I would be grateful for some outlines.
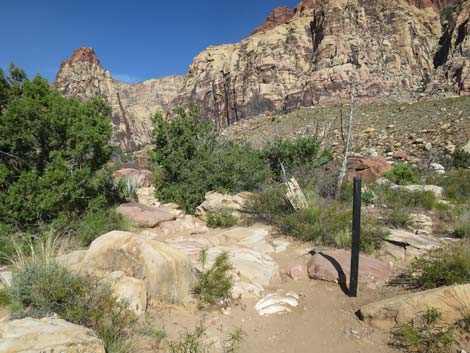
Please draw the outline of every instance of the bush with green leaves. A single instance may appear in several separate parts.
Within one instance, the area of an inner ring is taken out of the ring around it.
[[[456,284],[461,284],[470,282],[470,238],[456,243],[451,244],[439,249],[433,251],[422,257],[418,258],[413,261],[404,277],[407,284],[411,286],[424,289],[428,289]]]
[[[330,151],[326,150],[322,150],[320,143],[312,137],[301,136],[294,139],[287,139],[277,138],[263,149],[264,158],[266,158],[277,180],[284,180],[284,171],[288,177],[300,172],[305,173],[314,169],[332,160],[332,155]]]
[[[16,261],[17,268],[13,276],[12,285],[9,291],[13,303],[19,310],[12,315],[16,317],[32,316],[40,318],[55,313],[67,321],[93,329],[103,341],[109,353],[127,352],[122,349],[130,346],[125,342],[135,322],[135,315],[129,308],[127,303],[119,300],[115,297],[110,286],[95,278],[71,272],[56,262],[57,249],[55,241],[46,240],[32,247],[31,257],[27,257],[18,249],[19,256]]]
[[[159,167],[159,174],[155,176],[157,193],[159,199],[164,202],[175,202],[188,212],[194,212],[196,207],[203,201],[206,193],[211,190],[216,191],[233,193],[257,190],[263,182],[271,176],[268,165],[259,152],[246,145],[241,145],[228,141],[223,141],[211,122],[200,117],[196,109],[193,107],[187,111],[180,108],[172,119],[164,119],[159,113],[155,117],[152,141],[155,147],[151,157],[153,162],[157,163]]]
[[[454,352],[453,346],[456,341],[455,336],[455,331],[454,327],[446,325],[442,322],[442,314],[437,308],[429,308],[426,312],[421,315],[410,323],[399,328],[394,332],[392,346],[407,352],[426,353],[449,353]]]
[[[0,289],[0,308],[2,307],[9,306],[11,303],[11,297],[10,293],[6,290],[4,289]]]
[[[219,227],[224,228],[228,228],[234,226],[238,223],[238,218],[233,214],[232,210],[225,208],[219,208],[221,209],[212,210],[207,213],[207,223],[211,228],[215,228]]]
[[[199,263],[201,264],[202,270],[198,275],[198,283],[193,287],[192,291],[198,300],[198,307],[201,309],[208,305],[214,305],[223,303],[228,300],[233,286],[233,279],[230,273],[233,268],[229,260],[229,253],[223,252],[216,257],[213,264],[207,269],[207,250],[203,250],[200,254],[199,259]]]
[[[397,228],[402,227],[406,227],[410,225],[411,223],[410,211],[405,208],[392,208],[385,213],[385,218],[384,220],[387,225]]]
[[[388,179],[394,183],[398,185],[408,185],[417,183],[417,179],[412,169],[406,164],[401,163],[394,166],[393,169],[385,173],[384,177]]]
[[[452,168],[458,169],[461,168],[467,169],[465,168],[470,168],[470,153],[461,149],[456,149],[458,150],[455,150],[451,157],[452,158],[451,162]]]
[[[75,219],[91,205],[108,205],[114,200],[115,194],[110,173],[102,169],[111,156],[111,148],[109,142],[111,135],[111,128],[109,120],[109,109],[102,99],[94,99],[81,103],[75,98],[66,98],[58,91],[52,88],[48,81],[38,76],[29,81],[22,70],[12,67],[9,76],[0,71],[0,171],[0,223],[10,224],[22,229],[36,227],[43,223],[49,223],[62,214],[71,220]]]
[[[129,229],[129,225],[124,218],[113,209],[112,208],[104,209],[99,208],[97,209],[91,209],[81,216],[75,227],[74,233],[77,234],[82,246],[88,246],[98,237],[113,230],[120,230],[125,231]]]
[[[376,187],[375,192],[378,199],[378,203],[385,206],[390,209],[419,208],[421,209],[430,210],[434,208],[437,203],[437,199],[435,195],[432,191],[424,191],[420,190],[416,191],[393,189],[387,186]]]
[[[447,173],[443,175],[438,175],[431,178],[427,181],[433,184],[440,186],[444,188],[446,197],[451,200],[458,203],[465,203],[469,202],[470,198],[470,169],[459,169],[457,170],[452,170]]]

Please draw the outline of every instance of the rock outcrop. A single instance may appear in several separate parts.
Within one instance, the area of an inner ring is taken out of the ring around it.
[[[44,352],[79,353],[105,353],[105,349],[102,342],[93,331],[87,328],[70,323],[61,319],[43,318],[44,319],[24,318],[25,319],[11,321],[4,323],[0,326],[0,352],[5,353],[21,353]]]
[[[446,287],[394,297],[370,304],[360,309],[360,317],[369,325],[373,327],[385,330],[389,330],[412,322],[429,309],[434,308],[438,309],[442,314],[442,322],[446,324],[453,324],[458,321],[462,320],[470,307],[470,284],[466,284]]]
[[[104,69],[92,48],[79,48],[72,55],[70,59],[63,62],[53,85],[60,90],[67,96],[74,96],[82,100],[98,97],[103,97],[110,107],[110,118],[113,128],[112,143],[124,149],[129,149],[148,144],[152,126],[151,118],[157,111],[166,112],[171,102],[182,84],[182,76],[172,76],[161,79],[153,79],[134,84],[129,84],[113,79],[109,71]]]
[[[406,99],[417,98],[425,92],[429,94],[470,94],[470,42],[469,38],[470,0],[324,0],[304,0],[294,10],[284,7],[275,9],[261,26],[239,43],[211,46],[199,54],[194,60],[185,77],[176,76],[134,84],[128,84],[114,80],[102,66],[91,48],[80,48],[73,54],[71,59],[63,63],[54,84],[66,94],[85,99],[99,95],[104,97],[111,106],[111,118],[114,128],[113,143],[127,149],[148,143],[151,126],[150,117],[157,111],[170,114],[177,106],[187,106],[191,101],[199,105],[201,113],[211,117],[218,127],[222,128],[239,120],[267,111],[279,110],[288,111],[300,107],[336,102],[349,97],[353,85],[356,98],[365,101],[391,98]]]

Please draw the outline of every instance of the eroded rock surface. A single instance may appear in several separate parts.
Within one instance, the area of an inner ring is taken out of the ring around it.
[[[42,318],[44,319],[25,318],[20,320],[9,321],[1,324],[0,329],[0,352],[5,353],[27,353],[46,352],[75,353],[105,353],[105,349],[102,342],[93,331],[87,328],[70,323],[61,319]]]

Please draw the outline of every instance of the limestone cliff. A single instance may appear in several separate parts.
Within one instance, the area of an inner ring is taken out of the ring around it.
[[[100,96],[104,98],[111,108],[110,117],[113,128],[112,144],[119,146],[124,149],[132,149],[149,143],[149,137],[152,127],[151,118],[157,111],[166,112],[182,84],[182,76],[173,76],[160,79],[153,79],[134,84],[130,84],[114,80],[109,72],[102,67],[92,48],[79,48],[74,52],[69,60],[63,62],[54,82],[54,86],[61,90],[67,96],[75,96],[82,100]]]

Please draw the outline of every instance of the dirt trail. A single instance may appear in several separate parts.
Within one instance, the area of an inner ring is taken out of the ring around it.
[[[337,284],[306,279],[295,281],[282,276],[265,290],[264,294],[273,293],[278,290],[293,291],[300,295],[299,305],[289,313],[281,315],[261,316],[254,309],[257,299],[245,299],[230,308],[228,315],[218,311],[209,312],[187,311],[180,309],[168,309],[163,313],[157,310],[149,315],[159,315],[157,322],[164,325],[169,338],[175,338],[186,328],[193,328],[201,319],[205,322],[209,337],[219,337],[219,343],[224,336],[238,328],[242,328],[246,335],[239,353],[269,352],[274,353],[349,353],[353,352],[374,353],[397,352],[388,346],[390,336],[378,330],[373,329],[365,325],[354,314],[362,305],[394,294],[391,289],[374,290],[362,289],[358,298],[348,298]],[[298,256],[300,248],[292,246],[285,253],[273,255],[281,268],[294,256]]]

